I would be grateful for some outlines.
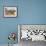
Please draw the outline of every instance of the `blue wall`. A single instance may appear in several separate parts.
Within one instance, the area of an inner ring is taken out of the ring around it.
[[[17,29],[17,25],[20,24],[46,24],[46,0],[0,0],[0,45],[2,43],[3,44],[7,43],[6,44],[8,43],[7,35],[8,37],[9,32],[16,32],[17,35],[18,30]],[[3,15],[3,7],[5,6],[16,6],[18,9],[18,16],[15,18],[4,18]],[[16,42],[17,44],[17,40],[16,38]]]

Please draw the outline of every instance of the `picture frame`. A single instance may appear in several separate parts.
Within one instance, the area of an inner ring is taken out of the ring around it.
[[[20,43],[22,40],[31,40],[31,41],[46,41],[46,24],[20,24],[18,25],[18,40]],[[25,35],[23,35],[25,33],[23,32],[23,34],[22,34],[22,31],[27,31],[28,30],[28,32],[27,33],[26,36],[29,36],[26,38],[24,37]],[[29,34],[27,35],[27,34]],[[32,33],[33,32],[33,33]],[[21,39],[22,38],[22,39]]]
[[[17,15],[17,7],[13,6],[5,6],[4,9],[4,17],[16,17]]]

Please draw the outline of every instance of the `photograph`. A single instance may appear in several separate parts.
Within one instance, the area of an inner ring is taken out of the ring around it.
[[[4,7],[4,17],[16,17],[17,15],[17,8],[15,7]]]
[[[46,25],[35,25],[27,24],[29,25],[25,24],[26,25],[22,24],[21,26],[21,23],[18,27],[18,30],[21,31],[17,33],[20,33],[20,37],[19,38],[21,42],[21,40],[25,40],[38,41],[46,41]],[[19,30],[19,28],[20,28],[20,29]]]

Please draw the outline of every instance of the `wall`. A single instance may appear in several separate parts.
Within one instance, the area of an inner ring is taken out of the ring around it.
[[[6,43],[7,45],[8,41],[7,37],[9,33],[10,32],[16,32],[17,33],[18,32],[17,27],[18,24],[46,24],[46,0],[0,0],[0,44],[5,44]],[[3,7],[5,6],[16,6],[18,9],[18,16],[15,18],[4,18],[3,15]],[[16,42],[17,44],[17,39]]]
[[[3,12],[4,6],[16,6],[17,8],[18,4],[17,5],[18,1],[19,0],[0,0],[0,44],[7,44],[9,42],[8,38],[8,34],[11,32],[16,32],[16,36],[18,31],[17,30],[18,18],[19,17],[15,18],[4,18],[3,16]],[[17,38],[15,42],[17,43],[17,41],[18,43]]]

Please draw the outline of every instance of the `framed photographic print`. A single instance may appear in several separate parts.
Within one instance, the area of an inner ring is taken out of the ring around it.
[[[17,15],[17,7],[4,7],[4,17],[16,17]]]
[[[19,24],[18,27],[18,41],[21,42],[22,40],[26,40],[37,41],[46,41],[46,25],[42,24]]]

